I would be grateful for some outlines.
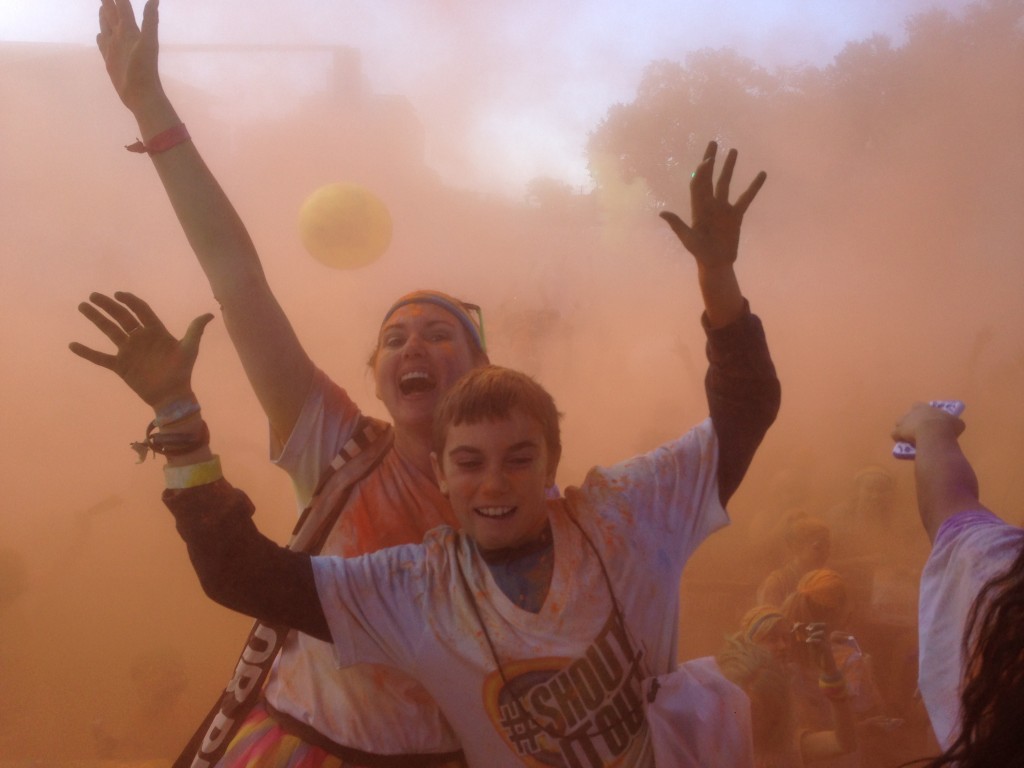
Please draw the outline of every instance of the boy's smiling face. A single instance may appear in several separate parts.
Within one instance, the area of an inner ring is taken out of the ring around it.
[[[465,532],[475,540],[481,549],[490,550],[520,546],[538,537],[547,523],[546,488],[553,485],[557,462],[551,460],[540,422],[519,409],[514,409],[507,418],[449,426],[442,455],[432,454],[432,462],[439,485],[450,500],[457,519]]]

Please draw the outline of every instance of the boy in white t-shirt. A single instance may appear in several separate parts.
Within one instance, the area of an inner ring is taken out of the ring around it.
[[[416,678],[435,698],[458,735],[470,765],[653,765],[641,698],[641,680],[676,668],[679,580],[688,557],[705,537],[728,522],[719,493],[720,444],[711,418],[657,450],[609,468],[594,468],[579,488],[568,488],[564,499],[547,499],[560,454],[557,411],[550,395],[525,374],[491,366],[469,372],[438,406],[435,469],[441,490],[448,495],[462,530],[438,527],[419,545],[399,546],[356,558],[308,557],[278,547],[254,530],[249,499],[222,479],[165,493],[206,593],[226,606],[333,641],[340,665],[367,662],[396,666]],[[204,465],[169,470],[169,485],[184,485]],[[774,413],[770,407],[761,411],[765,429]]]

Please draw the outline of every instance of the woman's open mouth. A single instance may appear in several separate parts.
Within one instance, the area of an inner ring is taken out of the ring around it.
[[[423,371],[406,372],[400,379],[399,386],[400,391],[404,395],[416,394],[434,390],[437,385],[435,379],[427,373]]]

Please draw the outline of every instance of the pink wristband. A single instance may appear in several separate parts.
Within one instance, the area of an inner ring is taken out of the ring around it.
[[[140,140],[125,147],[129,152],[146,153],[152,155],[164,152],[186,141],[191,138],[183,122],[159,133],[152,137],[146,145]]]

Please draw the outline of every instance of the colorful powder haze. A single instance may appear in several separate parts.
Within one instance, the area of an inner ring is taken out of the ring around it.
[[[276,293],[312,357],[374,415],[383,415],[365,366],[381,315],[394,297],[416,287],[435,286],[483,305],[493,361],[528,370],[552,390],[566,415],[562,485],[576,482],[593,463],[610,462],[665,441],[705,416],[699,295],[690,258],[655,214],[661,203],[687,216],[685,183],[708,138],[739,148],[738,186],[764,168],[769,177],[745,224],[738,271],[745,293],[765,323],[784,389],[783,410],[730,509],[736,523],[701,549],[684,579],[682,657],[709,653],[736,622],[760,578],[778,563],[776,520],[790,509],[822,514],[847,502],[857,471],[874,463],[892,470],[897,487],[886,549],[916,568],[928,545],[914,520],[911,466],[890,459],[888,431],[913,400],[954,397],[967,401],[965,445],[979,472],[984,500],[1011,522],[1024,522],[1024,301],[1024,33],[1020,0],[996,0],[918,15],[933,6],[917,5],[828,47],[793,32],[804,58],[774,38],[709,29],[708,41],[652,49],[635,71],[613,57],[583,78],[570,66],[548,66],[529,35],[573,21],[570,12],[531,16],[496,57],[469,49],[472,40],[487,41],[507,19],[450,3],[432,20],[404,5],[395,10],[392,42],[423,57],[419,68],[382,53],[379,18],[366,51],[336,46],[326,24],[256,8],[234,25],[223,7],[162,6],[165,83],[208,162],[248,224]],[[249,622],[209,603],[201,594],[159,495],[163,477],[154,461],[136,467],[128,442],[141,438],[151,414],[116,378],[68,353],[67,342],[107,343],[75,310],[91,291],[130,290],[148,299],[175,331],[216,305],[146,158],[124,152],[136,129],[105,79],[90,15],[75,44],[0,43],[0,217],[4,294],[1,328],[5,507],[0,519],[0,759],[54,761],[95,756],[159,757],[171,754],[223,686]],[[220,321],[205,336],[194,382],[228,475],[257,501],[259,527],[280,540],[288,536],[295,510],[288,480],[266,462],[266,426]],[[366,183],[388,202],[396,226],[390,251],[377,263],[354,272],[330,271],[302,252],[295,224],[299,205],[313,189],[332,180]],[[543,119],[544,104],[573,102],[584,115],[605,98],[581,133],[559,133]],[[314,51],[294,49],[302,33],[320,25]],[[549,133],[537,160],[523,147]],[[195,30],[225,30],[217,41]]]

